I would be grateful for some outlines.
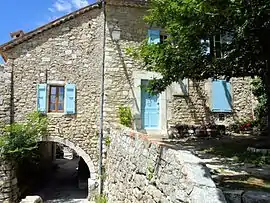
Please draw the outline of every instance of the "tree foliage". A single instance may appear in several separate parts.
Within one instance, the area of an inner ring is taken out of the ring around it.
[[[270,40],[269,36],[270,18],[270,0],[168,0],[152,0],[148,14],[145,18],[150,25],[162,28],[168,37],[163,44],[149,44],[145,43],[139,47],[137,54],[139,58],[143,59],[148,70],[159,72],[163,75],[162,79],[155,80],[151,84],[151,89],[160,92],[173,82],[183,78],[204,79],[212,77],[220,77],[228,79],[232,77],[257,76],[261,77],[264,83],[267,83],[268,73],[267,61],[269,57]],[[221,33],[228,33],[231,37],[231,43],[222,43],[223,51],[226,57],[218,58],[214,56],[214,50],[211,44],[211,53],[206,55],[207,43],[201,43],[201,39],[210,39]]]
[[[265,121],[267,114],[267,98],[265,88],[263,84],[261,79],[257,77],[257,78],[254,79],[251,84],[252,84],[252,92],[256,97],[258,101],[258,103],[255,109],[255,115],[256,119],[259,123],[259,125],[261,128],[265,127]]]
[[[2,127],[1,132],[2,130],[2,134],[0,137],[0,148],[1,156],[14,160],[19,161],[32,156],[36,153],[34,149],[37,149],[37,139],[47,134],[47,118],[41,114],[37,112],[33,112],[28,115],[26,122],[20,123],[14,123],[10,125],[6,125]]]

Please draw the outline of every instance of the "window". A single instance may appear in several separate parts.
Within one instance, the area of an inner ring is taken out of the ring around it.
[[[167,35],[160,35],[160,42],[161,44],[165,42],[168,37]]]
[[[220,35],[216,35],[216,37],[215,35],[213,40],[214,46],[214,54],[216,58],[221,58],[223,56],[222,49],[222,43],[221,39],[222,39]]]
[[[227,45],[231,43],[232,41],[232,33],[227,32],[225,33],[220,34],[213,36],[210,40],[209,38],[203,39],[201,39],[201,44],[204,55],[208,55],[210,54],[216,57],[217,58],[221,58],[226,57],[225,49],[225,45]]]
[[[63,84],[56,85],[38,84],[37,89],[37,110],[42,113],[53,112],[69,114],[75,114],[76,112],[76,85],[74,84],[65,84],[61,82],[59,82]]]
[[[231,43],[232,39],[232,34],[227,32],[225,33],[224,33],[217,35],[213,37],[214,56],[217,58],[222,58],[226,56],[225,49],[224,51],[224,47],[227,43],[227,45]]]
[[[50,86],[49,97],[49,112],[64,112],[64,86]]]
[[[163,35],[160,34],[160,30],[148,30],[148,43],[151,44],[156,44],[161,43],[161,44],[165,42],[165,41],[168,37],[168,36],[164,34],[165,35],[161,34]]]

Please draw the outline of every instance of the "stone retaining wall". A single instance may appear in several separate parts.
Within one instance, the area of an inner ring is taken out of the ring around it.
[[[16,172],[14,164],[13,164],[8,161],[7,161],[0,159],[1,164],[0,165],[0,202],[3,203],[15,203],[18,201],[19,191],[17,184]]]
[[[161,143],[152,141],[145,136],[136,132],[131,131],[128,129],[124,129],[113,127],[110,131],[109,135],[110,139],[107,138],[107,144],[109,145],[107,153],[107,159],[105,191],[108,197],[108,202],[118,203],[127,202],[146,202],[153,203],[158,202],[167,203],[171,202],[176,203],[180,202],[195,203],[213,203],[226,202],[222,192],[217,188],[212,180],[207,167],[202,162],[202,160],[195,156],[189,151],[174,149]]]

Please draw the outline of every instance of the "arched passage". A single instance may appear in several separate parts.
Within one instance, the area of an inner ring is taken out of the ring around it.
[[[80,147],[69,141],[68,139],[59,137],[60,136],[44,136],[38,141],[43,142],[52,142],[62,144],[68,147],[76,152],[84,161],[88,167],[90,173],[90,177],[88,180],[88,197],[90,197],[91,193],[91,189],[92,191],[95,187],[96,188],[97,181],[96,180],[97,176],[95,170],[94,165],[89,155]]]
[[[89,155],[82,149],[78,146],[71,142],[67,139],[56,136],[44,136],[40,141],[50,142],[54,142],[58,143],[63,144],[72,149],[81,157],[83,158],[89,169],[90,173],[90,178],[92,181],[96,181],[96,174],[95,170],[94,165]]]

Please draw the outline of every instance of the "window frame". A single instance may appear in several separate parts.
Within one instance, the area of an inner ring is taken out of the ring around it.
[[[230,44],[232,41],[232,36],[233,35],[229,36],[231,32],[222,32],[212,37],[213,43],[212,48],[213,46],[213,53],[216,58],[225,58],[226,56],[226,52],[225,54],[223,48],[224,44]],[[217,53],[216,44],[219,43],[219,56],[217,56]],[[219,37],[219,40],[216,40],[217,36]],[[211,50],[211,47],[210,48]]]
[[[167,40],[168,36],[169,35],[164,34],[160,34],[160,44],[162,44]]]
[[[51,84],[50,86],[49,84],[48,100],[48,113],[64,113],[65,107],[65,86],[63,85],[57,85]],[[51,89],[54,87],[56,87],[56,98],[55,103],[53,103],[55,106],[55,110],[51,110],[51,103],[52,105],[51,98]],[[58,110],[58,105],[60,104],[59,101],[59,91],[62,86],[63,90],[63,102],[61,102],[63,106],[63,109],[62,110]]]

